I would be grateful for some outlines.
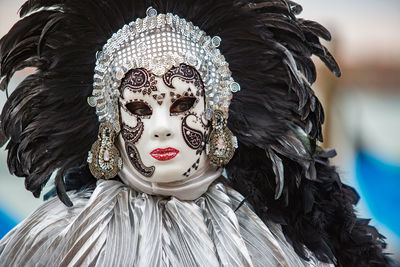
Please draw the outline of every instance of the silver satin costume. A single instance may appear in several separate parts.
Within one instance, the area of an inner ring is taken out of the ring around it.
[[[154,196],[138,192],[115,180],[101,180],[94,191],[86,191],[75,193],[68,193],[75,206],[68,208],[63,205],[57,197],[46,202],[2,239],[0,243],[0,266],[186,266],[329,266],[318,262],[313,256],[309,262],[300,259],[284,238],[279,225],[270,223],[267,227],[246,203],[237,209],[243,198],[238,192],[220,183],[213,183],[205,194],[192,201],[183,201],[174,197]]]

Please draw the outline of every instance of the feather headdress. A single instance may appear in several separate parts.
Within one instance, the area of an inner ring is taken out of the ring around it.
[[[321,127],[324,117],[321,105],[310,86],[316,80],[316,69],[310,57],[315,54],[339,77],[340,73],[338,65],[319,39],[331,39],[329,32],[316,22],[295,18],[303,10],[297,3],[284,0],[192,0],[188,1],[168,0],[29,0],[20,9],[21,20],[0,40],[1,87],[4,91],[15,71],[32,66],[37,70],[21,82],[8,99],[1,115],[1,129],[3,144],[7,142],[9,170],[17,176],[24,177],[26,186],[37,198],[54,172],[56,193],[67,206],[73,205],[65,193],[69,190],[77,190],[95,181],[88,170],[86,156],[97,135],[98,121],[95,112],[86,102],[92,91],[96,54],[113,34],[124,25],[144,15],[148,7],[152,6],[160,12],[176,14],[197,26],[211,36],[218,35],[222,40],[220,51],[225,57],[236,81],[241,84],[242,90],[234,96],[230,105],[228,126],[237,137],[239,146],[234,157],[226,167],[230,184],[248,199],[261,219],[282,223],[284,233],[299,255],[306,258],[304,244],[322,261],[334,262],[339,266],[366,265],[373,263],[384,266],[388,260],[382,253],[383,242],[378,232],[365,221],[356,218],[353,207],[359,198],[354,190],[342,184],[337,173],[327,160],[335,154],[318,148],[317,141],[322,141]]]

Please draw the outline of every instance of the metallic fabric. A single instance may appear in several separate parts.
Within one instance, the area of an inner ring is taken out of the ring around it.
[[[221,183],[213,183],[207,192],[195,200],[185,201],[174,197],[154,196],[138,192],[115,180],[100,180],[95,190],[69,194],[75,206],[67,208],[56,198],[47,201],[32,214],[9,233],[0,242],[0,266],[186,266],[328,266],[317,261],[311,256],[309,261],[304,261],[298,257],[291,246],[286,242],[279,225],[270,223],[266,225],[260,220],[246,203],[237,209],[243,198],[239,193]]]

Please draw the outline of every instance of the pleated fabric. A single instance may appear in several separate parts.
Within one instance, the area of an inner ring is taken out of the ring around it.
[[[174,197],[154,196],[135,191],[118,181],[109,181],[101,180],[94,191],[87,191],[68,194],[75,205],[69,209],[56,198],[47,201],[32,214],[6,235],[0,242],[0,266],[156,266],[208,266],[330,266],[317,261],[311,254],[309,261],[305,261],[297,256],[293,249],[283,236],[280,226],[272,223],[265,225],[246,203],[237,209],[243,198],[238,192],[220,183],[213,183],[205,194],[193,201],[182,201]]]

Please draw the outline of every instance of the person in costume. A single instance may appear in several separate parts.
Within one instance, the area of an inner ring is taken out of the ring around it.
[[[1,88],[5,90],[14,72],[32,66],[37,70],[22,81],[8,99],[1,115],[2,144],[7,143],[9,170],[17,176],[25,177],[25,186],[37,198],[53,173],[55,189],[44,195],[48,200],[0,241],[0,265],[5,266],[335,266],[389,266],[391,260],[383,253],[384,239],[367,221],[356,217],[354,207],[359,197],[353,189],[343,184],[329,160],[335,151],[325,151],[318,146],[322,138],[323,108],[310,87],[316,78],[315,66],[310,57],[315,54],[339,77],[339,66],[318,38],[331,39],[329,32],[318,23],[297,18],[302,7],[292,1],[200,0],[181,1],[173,0],[29,0],[20,9],[21,20],[0,40]]]

